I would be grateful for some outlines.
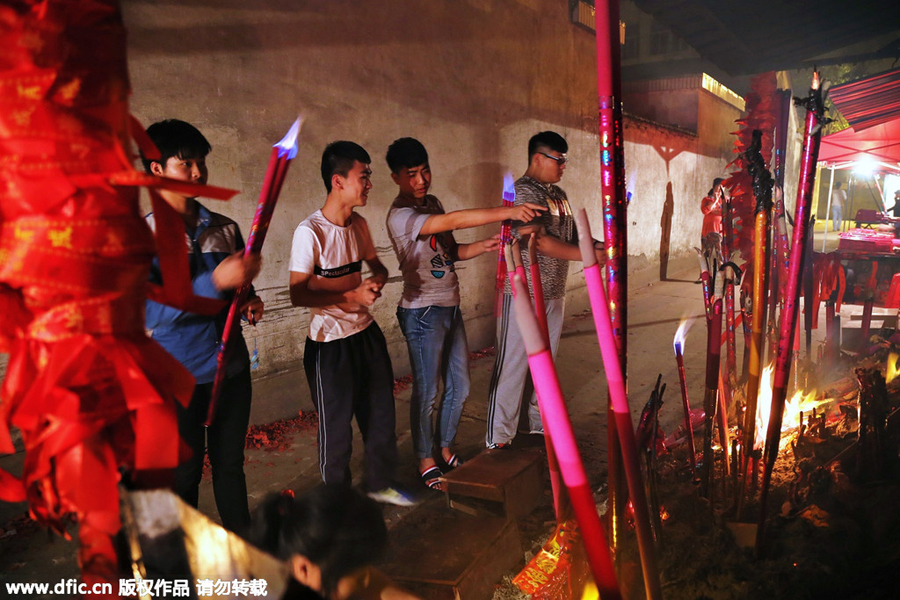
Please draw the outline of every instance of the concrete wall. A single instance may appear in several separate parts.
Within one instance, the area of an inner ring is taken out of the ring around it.
[[[390,141],[406,135],[418,137],[429,149],[434,176],[433,191],[449,210],[499,205],[504,172],[518,176],[525,170],[527,138],[543,129],[555,129],[569,140],[571,161],[562,184],[575,206],[586,206],[597,231],[601,222],[595,50],[595,35],[568,22],[568,4],[554,0],[399,0],[391,3],[350,1],[122,0],[129,37],[129,65],[133,91],[131,110],[145,126],[163,118],[179,118],[196,124],[214,146],[209,161],[211,183],[241,191],[231,203],[208,202],[212,209],[233,217],[248,231],[271,145],[279,139],[299,113],[305,117],[299,155],[289,172],[266,244],[265,265],[256,285],[267,306],[267,315],[254,332],[245,332],[252,350],[255,335],[263,365],[257,374],[256,422],[286,415],[308,404],[308,391],[299,368],[309,311],[290,307],[287,288],[291,235],[297,223],[322,205],[325,193],[318,170],[322,148],[335,139],[351,139],[364,145],[373,157],[374,188],[362,213],[369,220],[380,257],[394,275],[373,311],[388,339],[397,376],[409,371],[405,346],[394,315],[401,287],[383,219],[396,191],[383,158]],[[654,267],[659,253],[660,219],[669,186],[674,206],[671,248],[686,252],[700,237],[699,201],[712,178],[720,173],[728,156],[710,156],[699,139],[632,122],[626,124],[626,162],[628,189],[633,193],[630,211],[631,268]],[[495,257],[484,256],[459,266],[464,311],[472,349],[492,345]],[[570,311],[584,307],[583,280],[572,266]],[[494,235],[497,226],[457,233],[461,242]]]

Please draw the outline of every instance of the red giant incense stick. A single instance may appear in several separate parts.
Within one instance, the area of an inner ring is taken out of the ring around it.
[[[512,285],[517,291],[514,301],[516,316],[528,356],[528,360],[545,427],[551,436],[562,474],[582,536],[588,560],[601,597],[605,599],[622,598],[605,532],[599,517],[577,445],[549,347],[545,343],[544,337],[528,299],[528,293],[524,279],[516,275]]]
[[[627,483],[628,492],[632,500],[646,593],[649,599],[662,598],[654,546],[653,533],[637,450],[633,425],[622,370],[599,266],[595,254],[589,221],[585,209],[580,209],[576,215],[576,219],[585,278],[608,384],[611,405]]]
[[[742,447],[747,450],[751,449],[755,434],[756,410],[759,391],[761,368],[764,356],[765,342],[764,336],[768,303],[767,295],[769,290],[768,280],[771,250],[769,241],[770,233],[770,217],[772,206],[773,179],[767,169],[761,153],[762,132],[754,129],[752,141],[744,157],[748,171],[753,179],[753,190],[757,202],[756,206],[753,260],[754,258],[750,352],[748,368],[748,378],[743,426]],[[746,450],[743,454],[737,504],[737,517],[741,516],[746,477],[750,452]]]
[[[760,509],[756,541],[756,552],[760,553],[765,534],[765,527],[768,491],[772,473],[779,449],[784,408],[797,323],[801,278],[805,264],[812,193],[815,180],[815,169],[821,138],[821,129],[824,119],[824,107],[823,96],[819,86],[818,72],[814,72],[809,96],[802,102],[807,110],[804,131],[794,229],[792,241],[790,267],[786,285],[785,303],[782,313],[773,387],[773,395],[765,447],[764,471],[760,495]]]
[[[496,277],[495,290],[495,307],[494,314],[498,319],[501,315],[502,309],[502,301],[505,286],[504,281],[507,275],[507,269],[506,258],[503,252],[499,252]],[[502,206],[507,207],[513,206],[515,202],[515,193],[514,182],[511,175],[507,173],[504,177]],[[505,247],[511,243],[511,220],[505,220],[501,223],[500,238],[500,243],[501,247]]]
[[[700,277],[702,286],[702,292],[707,319],[710,318],[712,304],[711,303],[712,292],[711,288],[712,282],[708,263],[701,249],[696,247],[694,248],[698,255],[700,270]]]
[[[711,499],[715,471],[712,445],[716,414],[718,407],[718,389],[721,343],[722,309],[722,297],[717,293],[711,302],[712,306],[711,318],[707,320],[708,329],[707,346],[706,381],[704,398],[705,424],[705,434],[703,458],[701,472],[701,495]]]
[[[617,342],[623,380],[627,380],[626,362],[627,358],[627,208],[625,188],[621,77],[619,0],[598,0],[595,4],[595,24],[597,56],[600,155],[601,159],[601,187],[604,230],[607,256],[606,269],[613,331]],[[608,426],[609,498],[612,541],[615,548],[624,508],[619,498],[624,496],[623,468],[614,426]],[[608,423],[613,424],[611,403],[607,405]]]
[[[673,341],[673,345],[678,368],[679,380],[681,391],[684,414],[684,427],[687,435],[690,457],[691,472],[694,479],[697,479],[697,465],[695,444],[691,419],[691,414],[686,381],[683,357],[683,353],[689,321],[685,320],[680,325]]]
[[[274,145],[261,191],[255,215],[248,236],[244,252],[245,256],[261,252],[272,216],[288,169],[298,150],[297,140],[302,121],[299,117],[293,124],[284,138]],[[231,340],[240,326],[240,311],[246,302],[250,289],[248,284],[236,290],[231,303],[217,356],[217,368],[213,384],[206,422],[207,427],[213,420],[218,399],[221,394],[221,387],[224,381],[227,366],[233,346]]]

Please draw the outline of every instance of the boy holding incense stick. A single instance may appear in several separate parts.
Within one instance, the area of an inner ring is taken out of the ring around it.
[[[399,192],[387,215],[388,232],[402,272],[404,285],[396,315],[408,346],[413,379],[410,413],[411,430],[421,478],[426,487],[440,491],[443,472],[455,468],[462,461],[451,449],[456,433],[463,406],[469,391],[468,347],[460,303],[459,284],[454,264],[458,261],[471,259],[499,248],[498,236],[467,244],[457,244],[452,231],[508,220],[529,221],[545,208],[536,204],[460,210],[446,213],[438,199],[428,193],[431,183],[431,174],[427,151],[418,140],[409,137],[396,140],[388,149],[386,159]],[[443,381],[443,393],[438,412],[436,433],[432,421],[440,385]],[[440,452],[433,451],[436,441]]]
[[[152,337],[189,370],[196,380],[194,392],[187,409],[176,403],[179,434],[191,451],[191,456],[181,462],[175,471],[174,491],[188,504],[197,507],[204,455],[208,453],[212,470],[214,496],[223,527],[238,531],[249,525],[250,519],[244,470],[244,449],[251,404],[251,383],[249,357],[243,336],[239,336],[228,365],[216,416],[208,428],[205,424],[217,363],[217,354],[229,307],[212,316],[197,315],[148,300],[146,304],[146,326]],[[243,256],[244,243],[238,225],[230,219],[207,209],[185,193],[161,189],[160,196],[183,218],[193,290],[199,296],[229,300],[234,290],[252,281],[261,269],[260,255]],[[147,131],[162,156],[159,160],[144,160],[145,170],[155,175],[205,185],[208,175],[205,158],[211,149],[209,142],[196,128],[185,122],[172,119],[152,124]],[[257,321],[263,316],[263,302],[252,292],[242,311],[246,318]],[[150,278],[155,284],[163,283],[158,259],[154,259]],[[146,217],[151,229],[156,225],[153,213]]]
[[[582,260],[575,227],[574,215],[564,191],[556,185],[562,178],[567,162],[568,142],[560,135],[550,130],[533,135],[528,144],[528,167],[524,175],[515,182],[516,205],[528,203],[548,208],[548,213],[526,226],[514,227],[512,233],[517,238],[535,234],[538,254],[538,264],[544,296],[551,351],[555,358],[563,323],[568,262]],[[490,385],[486,440],[487,448],[507,448],[516,434],[528,372],[527,356],[516,320],[512,314],[512,289],[506,281],[501,318],[498,322],[497,354]],[[529,433],[543,435],[543,427],[536,397],[531,393],[528,411]],[[518,245],[532,296],[531,262],[525,241]],[[595,252],[601,265],[606,262],[603,242],[595,241]]]
[[[397,459],[392,366],[384,336],[368,309],[381,295],[388,273],[378,258],[366,220],[353,210],[366,205],[371,184],[370,156],[359,144],[339,140],[327,146],[322,157],[321,172],[327,195],[323,207],[304,220],[295,230],[290,259],[290,296],[293,306],[310,307],[309,335],[305,345],[304,366],[313,400],[319,415],[318,440],[320,473],[325,484],[351,484],[350,463],[352,447],[352,421],[354,416],[364,441],[366,457],[366,483],[370,497],[380,502],[408,506],[415,502],[392,483]],[[363,262],[371,272],[367,278],[362,276]]]

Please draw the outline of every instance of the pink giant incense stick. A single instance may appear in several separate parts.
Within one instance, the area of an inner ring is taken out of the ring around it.
[[[245,257],[261,251],[287,170],[298,151],[298,139],[302,118],[298,118],[291,127],[283,139],[274,145],[262,187],[255,215],[248,236],[244,251]],[[240,334],[240,311],[246,302],[250,289],[248,284],[235,291],[230,307],[217,356],[217,364],[206,421],[207,427],[214,418],[217,403],[225,376],[227,365],[233,348],[232,337]]]
[[[785,302],[782,312],[774,378],[772,402],[765,445],[763,478],[760,494],[760,510],[756,541],[756,552],[760,553],[765,535],[768,492],[772,473],[779,449],[783,416],[793,348],[797,325],[801,278],[806,263],[810,213],[815,177],[815,170],[821,137],[821,130],[824,119],[824,106],[823,95],[820,89],[818,72],[814,72],[810,91],[807,99],[803,101],[807,110],[802,151],[789,272],[786,283]]]
[[[610,314],[601,274],[594,249],[590,226],[585,209],[580,209],[576,215],[576,219],[585,277],[608,385],[611,405],[629,494],[632,500],[646,593],[648,598],[656,600],[662,597],[655,553],[653,533],[645,490],[640,468],[634,431],[621,364],[610,318]]]
[[[558,523],[562,523],[565,519],[563,506],[564,502],[562,489],[563,485],[559,465],[554,452],[550,434],[545,430],[544,440],[547,454],[552,496],[555,515]],[[521,259],[518,240],[512,242],[504,247],[505,264],[514,300],[518,294],[513,280],[516,275],[525,280],[525,271]],[[546,344],[549,349],[549,333],[546,326],[546,314],[543,322],[539,320]],[[535,392],[540,407],[539,392],[535,385]],[[537,292],[535,291],[535,301],[537,305]]]
[[[527,354],[534,386],[537,392],[545,428],[550,434],[566,488],[580,529],[588,560],[601,597],[605,599],[622,598],[605,532],[599,517],[566,407],[550,350],[546,343],[528,299],[528,293],[524,279],[516,274],[512,285],[517,292],[514,302],[517,319]]]

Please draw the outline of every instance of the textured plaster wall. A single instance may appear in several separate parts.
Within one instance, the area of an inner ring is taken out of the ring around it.
[[[146,125],[164,118],[180,118],[196,124],[212,142],[209,182],[241,191],[231,203],[207,202],[215,210],[235,218],[247,233],[271,145],[281,137],[298,113],[307,118],[300,139],[300,153],[288,175],[266,244],[263,269],[256,286],[267,305],[267,316],[254,331],[244,330],[252,349],[255,335],[262,361],[257,383],[280,382],[268,391],[292,398],[309,398],[299,373],[309,311],[290,307],[287,288],[291,234],[298,223],[325,201],[318,163],[325,144],[338,138],[359,141],[372,154],[374,175],[368,206],[358,211],[368,219],[381,258],[393,275],[372,312],[388,338],[397,376],[408,371],[407,353],[394,314],[401,287],[397,266],[384,225],[384,215],[395,193],[383,156],[391,140],[407,135],[419,138],[429,150],[434,177],[433,190],[448,210],[499,205],[504,172],[519,176],[525,170],[527,138],[543,129],[554,129],[569,139],[571,160],[562,184],[575,206],[586,206],[596,231],[600,231],[599,164],[594,36],[569,22],[566,4],[553,0],[399,0],[391,3],[349,1],[123,0],[123,11],[129,34],[129,65],[133,88],[132,111]],[[671,248],[674,255],[696,245],[700,227],[699,199],[728,158],[694,138],[649,125],[626,124],[627,186],[633,194],[629,219],[631,269],[654,266],[659,254],[660,218],[670,182],[674,208]],[[464,310],[471,349],[493,344],[494,256],[484,256],[459,265]],[[585,293],[579,265],[572,265],[570,303],[572,311],[583,305]],[[456,239],[470,242],[496,233],[497,226],[459,232]]]

